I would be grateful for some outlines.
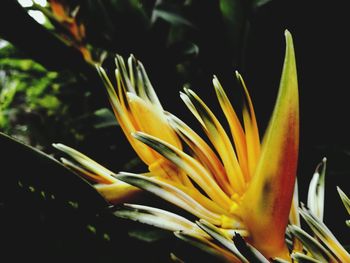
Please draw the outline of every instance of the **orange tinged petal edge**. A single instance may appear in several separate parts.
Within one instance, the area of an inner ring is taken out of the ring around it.
[[[289,259],[289,254],[284,239],[285,231],[288,221],[288,217],[291,205],[296,175],[299,143],[299,106],[297,76],[294,50],[292,36],[288,31],[285,31],[286,49],[282,74],[276,104],[262,143],[261,154],[258,161],[256,169],[251,182],[242,200],[242,215],[250,233],[250,242],[268,258],[277,257]]]

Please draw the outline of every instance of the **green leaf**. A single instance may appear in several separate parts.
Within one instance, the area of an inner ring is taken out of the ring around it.
[[[248,6],[249,6],[247,1],[229,0],[220,0],[220,9],[225,27],[226,37],[229,44],[230,50],[230,54],[227,54],[233,58],[231,59],[236,59],[243,55],[243,48],[248,22],[247,14],[248,12]]]
[[[168,237],[169,237],[169,233],[159,229],[130,229],[132,230],[128,231],[128,235],[133,238],[146,242],[150,243],[155,242],[162,240],[163,240]]]
[[[95,111],[93,115],[94,117],[94,128],[97,129],[106,128],[111,127],[118,126],[118,123],[115,116],[114,115],[108,108],[102,108],[100,109]]]
[[[42,98],[38,99],[38,105],[42,107],[47,109],[48,110],[48,114],[51,115],[55,113],[55,112],[59,107],[61,105],[59,100],[56,96],[47,94]]]
[[[179,13],[173,10],[170,10],[163,7],[157,7],[153,12],[153,18],[154,22],[157,18],[160,18],[164,20],[173,25],[183,25],[194,28],[195,27],[192,23]]]
[[[86,209],[90,211],[97,211],[107,207],[107,203],[103,198],[90,184],[57,161],[50,156],[30,146],[24,144],[0,132],[0,142],[2,170],[7,172],[1,174],[1,178],[2,182],[1,186],[6,194],[6,198],[11,199],[16,197],[11,195],[11,190],[20,185],[24,188],[29,188],[30,192],[35,192],[41,195],[50,196],[55,199],[64,202],[71,206],[81,209]]]
[[[199,56],[199,47],[195,43],[188,41],[176,41],[172,43],[169,43],[169,53],[171,53],[175,60],[173,60],[180,63],[187,59],[192,59]],[[184,67],[186,66],[184,64],[180,64],[176,66],[179,67],[180,65]]]
[[[253,0],[252,3],[254,7],[260,7],[270,2],[272,0]]]
[[[47,71],[41,65],[33,61],[34,60],[19,58],[1,58],[0,61],[1,68],[7,70],[27,71],[31,71],[37,73],[44,73]]]
[[[16,93],[16,83],[8,83],[10,84],[6,86],[1,88],[0,93],[0,113],[1,115],[1,111],[8,108],[13,100]]]

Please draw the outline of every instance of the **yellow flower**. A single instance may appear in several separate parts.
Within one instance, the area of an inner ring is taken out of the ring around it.
[[[180,119],[169,113],[164,111],[155,93],[142,65],[131,56],[128,61],[128,71],[120,55],[116,59],[117,69],[115,73],[117,86],[116,91],[102,67],[97,67],[108,91],[109,99],[117,119],[131,145],[139,156],[149,167],[149,171],[143,174],[122,173],[111,176],[112,172],[107,171],[100,177],[105,179],[106,173],[110,175],[108,183],[100,179],[99,174],[96,170],[89,179],[99,183],[97,189],[101,192],[101,185],[120,184],[115,179],[148,191],[180,207],[212,225],[218,227],[229,239],[237,232],[244,236],[247,241],[258,249],[268,258],[276,256],[289,259],[289,255],[284,239],[292,199],[297,167],[299,135],[299,115],[297,78],[293,44],[291,34],[286,30],[286,52],[277,101],[268,127],[261,143],[252,101],[241,75],[237,71],[236,75],[244,91],[246,100],[242,115],[243,126],[218,79],[214,76],[213,83],[217,97],[230,128],[231,137],[227,134],[222,125],[209,108],[194,91],[187,89],[180,93],[182,99],[201,125],[210,142],[209,144]],[[205,240],[209,236],[198,227],[166,213],[167,220],[171,218],[183,228],[196,233]],[[166,223],[145,216],[138,220],[159,226]],[[239,253],[229,259],[235,262],[243,261]],[[70,154],[67,148],[63,149],[62,145],[58,147],[72,156],[77,162],[76,154]],[[80,171],[89,177],[90,168]],[[111,202],[119,201],[119,198],[110,199],[104,195]],[[85,162],[75,169],[87,166]],[[151,214],[155,213],[159,216],[159,211],[152,210]],[[169,229],[174,230],[174,225],[170,223]],[[117,186],[113,191],[119,191]],[[188,146],[183,148],[182,143]]]

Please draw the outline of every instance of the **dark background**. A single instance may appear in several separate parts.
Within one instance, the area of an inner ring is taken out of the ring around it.
[[[244,59],[229,64],[220,47],[226,43],[215,43],[215,33],[211,29],[211,24],[207,25],[207,38],[199,40],[203,42],[203,50],[197,62],[206,64],[206,71],[193,81],[192,88],[202,95],[215,112],[219,112],[211,83],[212,74],[216,73],[235,104],[240,102],[234,92],[237,86],[234,80],[234,70],[238,69],[244,77],[252,97],[261,131],[265,129],[274,104],[281,72],[285,46],[283,33],[286,28],[293,34],[297,63],[300,97],[300,106],[301,134],[298,176],[301,201],[306,202],[307,187],[316,166],[324,156],[328,157],[326,183],[325,222],[337,237],[345,244],[350,244],[350,239],[344,221],[348,217],[336,191],[336,185],[340,186],[346,194],[350,195],[349,178],[350,143],[348,117],[350,110],[348,91],[349,73],[348,63],[350,56],[348,35],[350,22],[346,1],[330,1],[274,0],[249,15],[250,27],[245,48]],[[5,232],[2,238],[9,248],[18,248],[18,254],[8,253],[21,258],[36,258],[40,255],[53,262],[64,260],[98,260],[95,262],[132,262],[144,258],[150,262],[157,260],[154,254],[162,244],[145,245],[137,241],[128,241],[127,234],[120,229],[114,231],[112,236],[116,237],[120,234],[122,238],[114,238],[112,243],[107,243],[98,235],[91,235],[81,223],[81,215],[56,203],[42,204],[28,193],[11,193],[17,206],[12,206],[0,217],[5,218],[2,228]],[[167,67],[160,64],[166,57],[159,59],[163,54],[143,52],[136,50],[120,50],[124,55],[132,52],[143,61],[154,85],[166,109],[193,123],[193,119],[188,113],[178,95],[182,82],[171,82],[172,75],[166,72]],[[120,162],[115,164],[115,158],[127,159],[133,157],[133,151],[122,141],[119,131],[104,138],[93,138],[87,143],[80,145],[80,149],[104,164],[116,170],[121,170]],[[116,140],[118,148],[112,155],[107,152],[106,140]],[[42,220],[40,211],[49,207],[57,208],[56,212],[51,210]],[[103,93],[97,100],[108,102]],[[97,221],[96,225],[104,225],[105,220]],[[112,227],[115,222],[111,219],[106,219]],[[30,38],[30,32],[26,33],[22,39]],[[90,215],[85,220],[97,220]],[[113,261],[114,252],[117,259],[119,254],[119,260]],[[210,9],[200,11],[210,14]],[[199,15],[198,20],[206,18]],[[132,248],[130,256],[127,251]],[[65,251],[60,256],[59,251]],[[36,236],[39,241],[34,242]]]

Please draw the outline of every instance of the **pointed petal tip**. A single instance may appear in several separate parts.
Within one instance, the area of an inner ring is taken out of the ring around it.
[[[213,78],[212,82],[215,89],[218,90],[220,85],[220,83],[217,77],[214,75]]]
[[[184,89],[187,94],[190,94],[195,92],[191,89],[186,87]]]
[[[235,70],[235,74],[237,79],[240,79],[241,77],[241,75],[238,70]]]
[[[287,29],[285,29],[284,34],[286,38],[292,37],[291,32]]]
[[[289,32],[291,31],[285,30],[284,35],[285,35],[285,39],[287,47],[287,51],[288,49],[288,47],[293,47],[293,37],[291,33]]]
[[[61,143],[52,143],[52,146],[57,149],[59,150],[63,150],[64,148],[69,147]]]
[[[185,86],[184,85],[183,90],[185,95],[189,97],[192,95],[192,97],[194,93],[195,95],[195,92],[191,89]]]
[[[182,235],[181,237],[182,231],[174,231],[173,233],[176,237],[181,239]]]
[[[187,90],[184,89],[183,93],[182,91],[179,92],[181,100],[186,103],[187,101],[188,103],[189,99],[188,95]]]
[[[115,57],[115,63],[117,68],[119,68],[120,64],[120,63],[124,63],[124,60],[122,56],[118,54],[116,54]]]
[[[105,71],[103,67],[99,64],[96,63],[95,66],[95,68],[101,77],[102,77],[102,74],[106,72]]]
[[[62,157],[59,159],[63,164],[65,164],[69,162],[66,158]]]

